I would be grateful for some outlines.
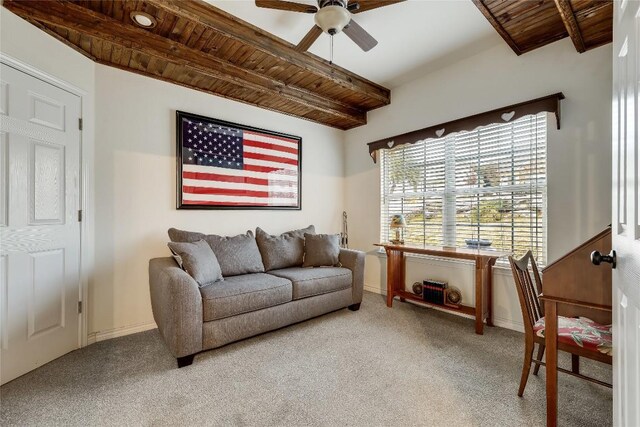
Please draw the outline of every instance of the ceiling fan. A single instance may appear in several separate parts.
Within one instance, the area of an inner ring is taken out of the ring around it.
[[[398,3],[405,0],[318,0],[318,6],[281,0],[254,0],[257,7],[314,14],[315,25],[304,37],[295,48],[300,51],[306,51],[316,40],[324,32],[332,36],[342,31],[365,52],[376,46],[378,42],[365,30],[352,19],[352,15],[392,4]]]

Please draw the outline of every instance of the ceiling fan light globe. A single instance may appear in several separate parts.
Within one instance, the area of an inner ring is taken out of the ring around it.
[[[325,32],[331,34],[337,34],[351,21],[351,13],[345,8],[341,6],[325,6],[315,14],[315,24]]]

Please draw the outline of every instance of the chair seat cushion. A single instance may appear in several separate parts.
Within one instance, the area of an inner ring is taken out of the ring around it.
[[[352,274],[350,269],[338,267],[327,267],[309,268],[296,267],[292,268],[270,271],[269,274],[291,280],[293,287],[293,299],[296,300],[313,296],[345,289],[351,287],[352,283]]]
[[[227,277],[224,281],[211,284],[200,289],[203,300],[203,321],[211,321],[270,307],[291,301],[292,295],[292,285],[290,280],[263,273],[258,273]]]
[[[604,325],[597,323],[590,319],[584,317],[576,318],[571,318],[562,316],[558,316],[558,341],[565,344],[584,348],[596,352],[612,355],[612,334],[611,325]],[[541,318],[534,324],[534,331],[538,337],[545,337],[545,319]]]

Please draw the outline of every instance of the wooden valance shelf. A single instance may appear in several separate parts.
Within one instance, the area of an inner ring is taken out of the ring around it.
[[[369,153],[373,160],[377,162],[377,151],[383,149],[390,149],[405,144],[412,144],[425,139],[434,138],[440,138],[452,133],[473,130],[479,127],[497,123],[506,123],[525,116],[542,112],[554,113],[556,117],[557,128],[560,129],[560,101],[566,97],[560,92],[555,94],[523,102],[443,123],[417,130],[368,143]]]

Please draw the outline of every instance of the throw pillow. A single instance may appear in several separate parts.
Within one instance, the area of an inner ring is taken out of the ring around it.
[[[193,277],[200,287],[207,285],[214,282],[223,280],[220,266],[216,257],[210,246],[204,240],[200,240],[196,242],[169,242],[168,245],[180,267]]]
[[[265,272],[260,252],[253,234],[250,230],[247,233],[229,237],[214,235],[209,235],[170,228],[168,232],[170,239],[174,242],[193,242],[199,240],[203,240],[207,242],[213,251],[220,265],[224,277],[244,274],[257,273]]]
[[[339,255],[340,251],[339,242],[339,235],[315,234],[304,233],[305,245],[303,267],[335,266],[339,264]]]
[[[288,231],[282,234],[285,235],[290,235],[304,240],[304,237],[305,233],[312,234],[316,234],[314,225],[311,225],[307,227],[306,228]]]
[[[262,258],[263,263],[266,271],[284,268],[300,266],[303,262],[304,252],[304,233],[315,234],[315,227],[312,225],[304,229],[288,231],[278,236],[270,235],[260,228],[256,228],[256,239]]]

